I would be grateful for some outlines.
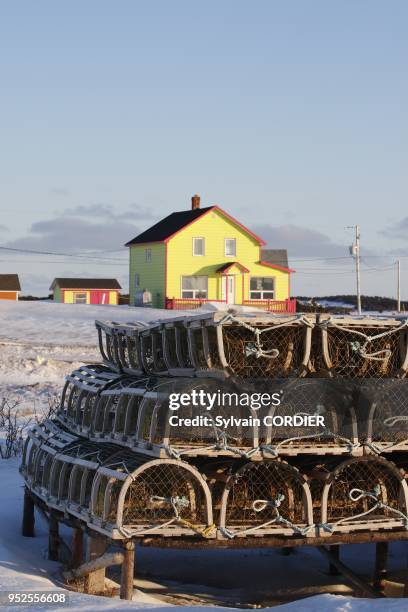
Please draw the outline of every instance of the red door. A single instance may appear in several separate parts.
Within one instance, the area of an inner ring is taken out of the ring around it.
[[[99,292],[97,291],[91,291],[90,294],[90,303],[93,304],[99,304]]]

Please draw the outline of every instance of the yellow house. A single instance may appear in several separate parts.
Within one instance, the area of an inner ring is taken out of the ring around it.
[[[130,304],[134,306],[143,291],[150,292],[152,305],[161,308],[188,308],[207,301],[231,304],[252,304],[283,312],[295,310],[295,300],[290,300],[290,274],[294,271],[288,268],[286,250],[263,250],[264,241],[218,206],[200,207],[200,196],[193,196],[191,210],[172,213],[127,243],[130,251]]]

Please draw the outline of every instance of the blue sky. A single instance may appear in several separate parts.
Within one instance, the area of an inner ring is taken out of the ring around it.
[[[371,294],[395,294],[395,275],[392,267],[397,255],[402,257],[403,298],[408,299],[408,222],[407,195],[408,129],[408,41],[406,34],[408,3],[396,0],[389,3],[372,0],[312,1],[154,1],[0,1],[0,244],[9,247],[76,253],[92,252],[100,261],[0,252],[0,272],[20,272],[24,290],[44,294],[55,275],[114,275],[127,282],[126,251],[111,252],[168,212],[189,208],[191,194],[200,192],[204,205],[217,203],[266,238],[271,248],[287,247],[292,265],[296,270],[294,292],[311,295],[354,292],[353,262],[347,256],[353,233],[344,226],[360,223],[363,248],[363,292]]]

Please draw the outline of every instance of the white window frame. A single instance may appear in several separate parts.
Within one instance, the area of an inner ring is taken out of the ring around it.
[[[260,301],[275,300],[276,286],[276,276],[250,276],[249,281],[249,300]],[[273,280],[273,290],[251,290],[251,280],[255,278],[263,278],[261,279],[267,278]],[[273,293],[273,297],[264,297],[264,293],[269,293],[267,294]],[[252,293],[260,294],[260,297],[252,297]]]
[[[192,250],[193,256],[197,256],[201,257],[205,256],[205,237],[193,237],[192,242]],[[196,253],[195,244],[196,246],[196,241],[202,241],[203,248],[203,252],[201,253]]]
[[[87,304],[87,292],[85,291],[74,291],[73,294],[73,303],[76,304]],[[77,301],[77,297],[80,296],[84,296],[85,299],[84,302],[82,297],[80,301]]]
[[[146,248],[145,251],[145,262],[147,263],[151,263],[152,261],[152,249],[150,248]]]
[[[202,275],[182,275],[180,279],[181,289],[180,294],[182,299],[203,299],[208,300],[208,276]],[[183,290],[183,278],[206,278],[206,287],[205,291],[206,297],[197,297],[197,293],[203,292],[203,289],[199,289]],[[182,294],[186,292],[192,293],[192,296],[187,297]]]
[[[236,249],[237,247],[236,242],[236,238],[225,238],[224,241],[224,255],[227,257],[236,257]],[[229,242],[233,242],[234,244],[234,253],[232,254],[227,252],[227,243]]]

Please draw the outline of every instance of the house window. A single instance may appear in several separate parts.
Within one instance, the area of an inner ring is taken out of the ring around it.
[[[137,272],[134,276],[134,288],[137,289],[140,287],[140,276]]]
[[[193,238],[193,255],[196,256],[204,256],[205,254],[205,238],[201,237],[197,237]]]
[[[224,250],[225,256],[231,256],[235,257],[236,255],[236,239],[234,238],[226,238],[224,242]]]
[[[74,292],[73,300],[75,304],[86,304],[87,302],[87,295],[86,293],[82,293],[76,292],[75,294]]]
[[[250,300],[271,300],[275,299],[275,293],[274,289],[275,281],[274,277],[250,277]]]
[[[187,299],[207,299],[208,291],[208,276],[182,276],[182,298]]]
[[[152,260],[152,249],[150,248],[146,248],[145,251],[145,262],[151,262]]]

